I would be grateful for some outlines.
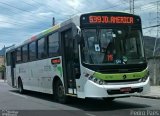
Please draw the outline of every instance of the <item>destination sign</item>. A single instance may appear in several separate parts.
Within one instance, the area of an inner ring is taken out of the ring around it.
[[[133,24],[134,22],[134,18],[130,16],[89,16],[89,23],[94,24]]]

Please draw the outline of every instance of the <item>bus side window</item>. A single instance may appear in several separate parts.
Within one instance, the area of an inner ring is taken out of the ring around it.
[[[19,62],[22,60],[22,53],[21,55],[22,51],[21,53],[21,47],[19,47],[18,49],[17,47],[16,54],[16,61]]]
[[[27,62],[28,60],[28,45],[26,45],[22,47],[22,56],[23,62]]]
[[[6,55],[6,62],[7,66],[10,66],[11,64],[11,57],[10,59],[11,56],[9,51]]]
[[[33,42],[29,44],[29,60],[31,61],[36,59],[36,42]]]
[[[42,39],[38,40],[38,59],[41,59],[46,57],[47,56],[46,49],[45,38],[40,38]]]
[[[48,41],[48,49],[49,57],[55,56],[53,55],[59,53],[59,41],[58,32],[57,32],[55,33],[54,33],[50,35],[49,34]]]

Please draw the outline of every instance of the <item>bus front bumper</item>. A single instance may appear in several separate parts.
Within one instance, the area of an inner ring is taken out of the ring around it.
[[[148,78],[145,82],[141,82],[132,84],[126,84],[114,85],[116,84],[112,85],[100,85],[93,82],[89,80],[87,80],[87,81],[84,88],[84,96],[87,97],[97,98],[102,97],[122,97],[136,95],[142,95],[148,93],[150,91],[150,87],[149,76]],[[125,88],[128,89],[129,87],[130,91],[120,91],[123,89],[125,90]]]

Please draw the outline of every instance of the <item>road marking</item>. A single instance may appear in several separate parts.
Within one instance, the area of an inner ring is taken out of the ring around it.
[[[86,115],[91,116],[96,116],[96,115],[88,113],[86,113]]]
[[[16,93],[10,92],[9,93],[11,94],[22,97],[26,99],[29,97],[22,95]]]

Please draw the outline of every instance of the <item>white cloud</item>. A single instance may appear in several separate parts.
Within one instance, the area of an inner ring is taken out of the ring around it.
[[[51,12],[41,12],[37,14],[38,16],[43,17],[47,17],[45,16],[50,17],[54,14]]]
[[[14,28],[14,25],[12,24],[7,23],[9,22],[1,22],[0,20],[0,28]]]
[[[76,0],[68,0],[67,2],[72,8],[77,9],[78,6],[81,5],[80,1]]]
[[[8,17],[1,15],[0,16],[0,28],[11,28],[16,27],[14,25],[10,23],[11,21]]]

